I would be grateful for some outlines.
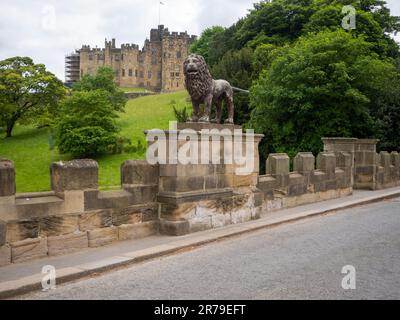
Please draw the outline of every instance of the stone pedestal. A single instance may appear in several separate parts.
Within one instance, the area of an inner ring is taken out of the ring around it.
[[[162,233],[172,235],[179,235],[218,227],[255,218],[259,215],[257,211],[258,204],[256,199],[258,194],[257,183],[259,168],[258,144],[263,136],[249,133],[242,133],[242,127],[231,125],[220,125],[205,123],[184,123],[165,131],[147,131],[148,147],[147,159],[151,164],[155,164],[153,155],[156,155],[159,166],[159,190],[157,199],[160,204],[160,229]]]

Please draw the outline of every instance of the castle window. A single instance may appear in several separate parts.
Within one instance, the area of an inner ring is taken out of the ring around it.
[[[124,54],[121,54],[121,59],[123,62],[124,58]]]
[[[119,61],[120,60],[120,56],[119,55],[115,55],[115,58],[114,56],[115,61]]]
[[[138,70],[136,68],[135,72],[135,76],[137,79],[138,75]]]
[[[171,77],[174,78],[175,74],[174,72],[171,72]]]
[[[125,77],[125,69],[122,69],[122,77]]]
[[[162,79],[162,73],[160,71],[158,74],[158,79]]]
[[[152,72],[150,71],[148,71],[148,79],[151,79],[152,76]]]
[[[131,69],[129,69],[128,73],[129,71],[129,77],[132,77],[133,75],[133,70]]]
[[[152,57],[152,64],[155,65],[157,64],[157,57]]]
[[[176,85],[176,87],[179,87],[179,82],[177,82]]]
[[[177,51],[176,55],[177,59],[179,59],[183,56],[182,55],[181,51]]]
[[[179,71],[178,73],[177,71],[175,74],[176,77],[179,77],[180,75]]]
[[[92,61],[93,59],[93,55],[91,53],[89,56],[89,60]]]

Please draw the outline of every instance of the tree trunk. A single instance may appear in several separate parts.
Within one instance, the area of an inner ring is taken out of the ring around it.
[[[14,127],[15,123],[14,121],[10,121],[12,122],[8,122],[6,128],[6,138],[8,138],[12,136],[12,131]]]

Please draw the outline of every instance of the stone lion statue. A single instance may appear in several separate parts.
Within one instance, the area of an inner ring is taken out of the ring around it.
[[[210,114],[213,103],[216,107],[216,117],[211,122],[221,123],[222,107],[222,102],[225,101],[228,111],[228,117],[224,122],[228,124],[233,124],[234,120],[233,90],[230,84],[224,80],[213,80],[206,63],[203,57],[195,54],[190,54],[184,63],[185,86],[191,96],[193,111],[191,122],[210,122]],[[200,104],[204,104],[204,114],[200,116]]]

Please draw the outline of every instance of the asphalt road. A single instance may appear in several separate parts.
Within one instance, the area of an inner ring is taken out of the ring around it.
[[[108,273],[97,277],[59,286],[54,290],[26,295],[23,299],[400,299],[400,199],[395,199],[339,212],[326,216],[318,217],[263,230],[205,246],[194,250],[150,261],[121,270]],[[354,266],[356,273],[356,289],[343,290],[342,285],[342,268],[347,265]]]

